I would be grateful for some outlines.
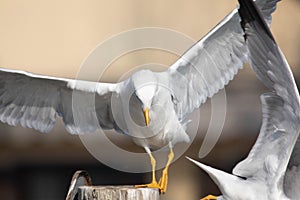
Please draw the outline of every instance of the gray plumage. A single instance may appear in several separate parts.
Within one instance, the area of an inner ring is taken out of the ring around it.
[[[299,153],[300,109],[300,103],[298,91],[296,84],[289,66],[284,56],[275,41],[268,27],[262,18],[260,13],[251,0],[239,0],[240,4],[239,12],[242,18],[242,25],[245,31],[247,43],[250,54],[250,63],[257,76],[265,86],[269,88],[271,92],[261,95],[263,120],[259,135],[247,158],[236,165],[233,171],[233,175],[212,168],[195,161],[195,163],[209,173],[221,190],[222,194],[218,199],[232,200],[247,199],[268,199],[272,200],[283,199],[299,199],[300,194],[299,190],[300,186]],[[243,177],[247,180],[245,180],[238,177]]]

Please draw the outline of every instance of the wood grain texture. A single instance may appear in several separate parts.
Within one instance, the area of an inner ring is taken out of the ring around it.
[[[148,188],[136,188],[133,186],[81,186],[83,187],[79,187],[78,194],[78,200],[159,200],[160,198],[159,192],[158,189]]]

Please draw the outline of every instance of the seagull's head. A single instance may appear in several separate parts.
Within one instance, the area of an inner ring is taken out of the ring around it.
[[[148,126],[150,122],[150,112],[157,89],[157,80],[153,72],[149,70],[143,70],[136,72],[132,77],[132,78],[134,85],[135,90],[135,94],[140,101],[141,103],[141,108],[144,114],[144,115],[146,126]]]

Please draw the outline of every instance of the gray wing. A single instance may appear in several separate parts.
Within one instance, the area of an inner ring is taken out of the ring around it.
[[[65,124],[67,131],[73,134],[95,131],[101,127],[107,129],[114,128],[114,121],[111,113],[110,104],[110,100],[112,93],[116,92],[116,84],[111,84],[83,81],[79,81],[68,79],[61,79],[50,77],[36,75],[25,72],[5,69],[0,69],[0,121],[15,126],[19,124],[24,127],[32,128],[41,132],[47,132],[51,131],[56,121],[57,115],[61,116]]]
[[[240,4],[239,12],[242,18],[242,25],[245,29],[246,39],[250,54],[250,63],[258,78],[273,92],[264,94],[261,96],[263,117],[262,126],[259,135],[255,144],[251,150],[247,158],[241,162],[234,168],[233,173],[237,175],[249,178],[262,179],[270,184],[276,184],[280,188],[284,177],[292,153],[295,144],[299,136],[300,124],[299,108],[300,104],[298,91],[290,68],[284,56],[275,42],[270,30],[264,22],[259,12],[251,1],[245,0],[239,0]]]
[[[169,68],[170,84],[177,107],[177,113],[180,118],[184,118],[185,115],[191,112],[205,102],[207,98],[212,96],[226,85],[243,66],[243,63],[248,59],[248,52],[243,35],[243,31],[240,25],[240,18],[237,12],[237,8],[228,15],[213,29],[203,38],[192,47],[177,61]],[[262,11],[263,15],[271,23],[271,14],[276,8],[276,4],[279,0],[257,0],[257,4]]]
[[[295,200],[299,199],[300,193],[300,189],[299,191],[300,185],[300,154],[300,139],[298,135],[298,138],[292,153],[288,166],[284,179],[284,190],[286,195],[290,198]]]

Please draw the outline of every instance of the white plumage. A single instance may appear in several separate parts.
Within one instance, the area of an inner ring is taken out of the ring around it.
[[[154,159],[151,154],[150,148],[169,145],[171,152],[168,163],[169,164],[173,158],[172,146],[178,142],[189,142],[189,137],[186,131],[186,116],[225,86],[234,76],[248,58],[248,53],[243,36],[243,31],[240,26],[240,18],[236,9],[227,16],[209,33],[192,47],[165,72],[157,73],[147,70],[137,72],[123,82],[114,84],[83,81],[42,76],[20,71],[0,69],[0,121],[13,125],[20,124],[24,127],[32,128],[42,132],[47,132],[51,131],[56,121],[57,114],[62,118],[68,132],[77,134],[96,131],[98,129],[113,129],[131,136],[137,144],[143,147],[149,153],[154,171],[155,167]],[[271,13],[275,10],[277,0],[258,0],[257,4],[261,9],[264,16],[271,23]]]
[[[262,19],[258,10],[252,2],[248,0],[239,0],[240,4],[239,12],[242,19],[242,25],[245,29],[246,39],[249,49],[251,66],[256,73],[258,78],[272,91],[261,96],[263,119],[259,135],[255,144],[246,159],[237,164],[233,170],[233,175],[224,172],[210,167],[190,159],[209,174],[221,190],[222,195],[216,199],[232,200],[237,200],[244,199],[251,200],[264,199],[268,200],[299,199],[300,195],[299,189],[300,187],[300,159],[299,155],[300,141],[299,137],[300,125],[300,102],[298,90],[289,66],[284,56],[277,45],[270,31]],[[205,199],[212,199],[215,197],[210,196]]]

